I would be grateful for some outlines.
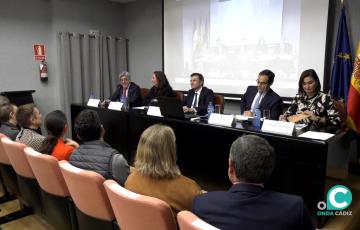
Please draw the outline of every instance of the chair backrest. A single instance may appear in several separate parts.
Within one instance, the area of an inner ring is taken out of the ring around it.
[[[41,188],[48,193],[58,196],[62,197],[66,197],[70,196],[70,194],[67,187],[59,166],[58,161],[55,157],[46,154],[42,154],[29,147],[25,147],[24,151],[34,174]]]
[[[347,114],[344,103],[344,100],[335,100],[335,102],[334,102],[336,110],[339,112],[339,115],[343,124],[345,124],[347,119]]]
[[[220,105],[220,109],[221,107],[220,112],[223,113],[224,111],[224,100],[225,102],[224,97],[225,96],[216,94],[214,96],[214,104],[217,105],[217,104]]]
[[[115,217],[108,198],[105,191],[103,184],[105,180],[101,175],[95,172],[81,169],[71,165],[68,161],[63,160],[59,162],[61,171],[64,177],[65,181],[76,207],[84,213],[92,217],[103,220],[108,221],[112,221]]]
[[[196,215],[189,211],[182,211],[177,214],[177,218],[180,229],[181,230],[219,230],[219,229],[207,223],[196,216]]]
[[[28,178],[35,179],[35,176],[28,161],[24,152],[24,147],[25,149],[26,145],[22,143],[15,142],[9,139],[5,138],[6,139],[1,139],[5,152],[7,155],[16,173],[17,174],[24,177]]]
[[[11,163],[8,157],[7,156],[7,155],[4,148],[3,149],[3,145],[1,139],[10,139],[5,135],[0,133],[0,163],[8,165],[11,165]]]
[[[182,102],[180,103],[184,103],[185,98],[184,94],[180,91],[174,91],[175,97],[180,101]]]
[[[169,205],[160,199],[141,195],[130,191],[121,186],[113,180],[107,180],[104,185],[114,211],[116,219],[121,229],[132,230],[176,230],[177,228],[176,223]]]
[[[150,91],[150,89],[146,88],[141,88],[140,90],[141,98],[144,99],[147,97]]]

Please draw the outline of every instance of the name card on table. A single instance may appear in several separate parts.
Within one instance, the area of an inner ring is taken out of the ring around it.
[[[98,107],[99,103],[100,103],[100,99],[94,99],[92,98],[88,100],[87,106],[94,107]]]
[[[112,102],[114,101],[110,102],[110,103],[108,107],[108,109],[121,111],[123,104],[122,102]]]
[[[156,106],[149,106],[148,108],[147,115],[155,116],[159,117],[163,117],[161,113],[160,108]]]
[[[300,135],[299,136],[299,137],[303,137],[312,139],[325,140],[329,139],[331,137],[335,135],[331,133],[320,132],[308,131]]]
[[[287,135],[292,135],[294,128],[295,123],[290,122],[286,122],[273,120],[269,120],[265,119],[262,126],[262,131],[267,132],[280,134]]]
[[[234,120],[234,116],[232,115],[227,115],[215,113],[212,113],[210,116],[209,121],[208,119],[208,124],[212,124],[224,126],[231,127]]]

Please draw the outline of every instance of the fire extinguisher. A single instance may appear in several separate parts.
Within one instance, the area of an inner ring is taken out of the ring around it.
[[[39,67],[40,67],[40,80],[43,81],[47,81],[48,79],[48,71],[47,62],[44,60],[42,60]]]

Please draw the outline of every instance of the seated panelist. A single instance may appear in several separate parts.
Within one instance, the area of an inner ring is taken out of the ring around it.
[[[303,72],[300,77],[299,82],[298,94],[296,94],[293,101],[288,109],[284,114],[279,117],[280,120],[285,121],[293,115],[303,115],[304,119],[300,120],[299,123],[307,124],[312,129],[316,130],[322,127],[324,127],[336,129],[340,126],[341,122],[338,111],[336,110],[334,102],[329,95],[325,94],[320,91],[321,87],[320,81],[316,72],[312,69],[308,69]]]
[[[145,105],[149,105],[152,101],[157,99],[159,96],[162,97],[175,97],[175,95],[171,86],[170,85],[166,76],[162,71],[154,71],[151,81],[153,85],[153,86],[150,90],[149,94],[144,100],[143,104]]]
[[[119,101],[123,102],[127,100],[129,104],[130,107],[134,107],[139,106],[143,103],[142,102],[140,91],[140,87],[136,84],[132,82],[131,81],[129,72],[124,71],[126,72],[122,72],[119,76],[119,84],[117,88],[110,98],[109,99],[109,100],[114,101]]]
[[[212,90],[208,88],[203,86],[204,84],[204,78],[202,74],[198,73],[192,73],[190,83],[192,88],[188,91],[186,99],[184,104],[183,109],[185,113],[196,113],[200,115],[204,115],[207,113],[207,109],[209,102],[213,102],[214,100],[214,94]]]
[[[281,97],[270,88],[274,81],[275,75],[272,71],[268,70],[264,70],[259,73],[257,81],[257,86],[249,86],[241,99],[240,106],[240,112],[245,116],[252,117],[256,109],[260,109],[262,114],[264,109],[270,110],[270,120],[277,120],[282,112],[282,107],[283,103]]]

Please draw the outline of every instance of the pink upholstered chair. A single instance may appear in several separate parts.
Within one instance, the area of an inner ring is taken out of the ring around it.
[[[1,140],[6,154],[11,163],[11,164],[15,171],[17,175],[17,179],[20,193],[20,199],[25,205],[29,206],[35,210],[38,214],[43,215],[41,196],[38,182],[37,181],[29,163],[24,152],[26,145],[21,143],[15,142],[7,138],[2,138]]]
[[[60,169],[57,159],[50,155],[40,153],[27,146],[24,150],[29,163],[36,178],[42,190],[43,203],[45,216],[46,220],[57,229],[77,229],[77,224],[76,220],[74,204],[70,198],[70,194]]]
[[[176,230],[177,228],[176,223],[169,205],[163,201],[159,199],[134,193],[124,188],[113,180],[107,180],[104,184],[118,223],[121,229],[126,230]]]
[[[106,180],[101,175],[95,172],[81,169],[71,165],[68,161],[63,160],[59,162],[60,168],[72,198],[76,206],[76,213],[79,229],[99,229],[103,230],[116,228],[113,220],[115,219],[114,213],[111,206],[102,183]]]
[[[196,216],[196,215],[189,211],[182,211],[178,213],[177,218],[180,229],[181,230],[219,230],[219,229],[205,222]]]

